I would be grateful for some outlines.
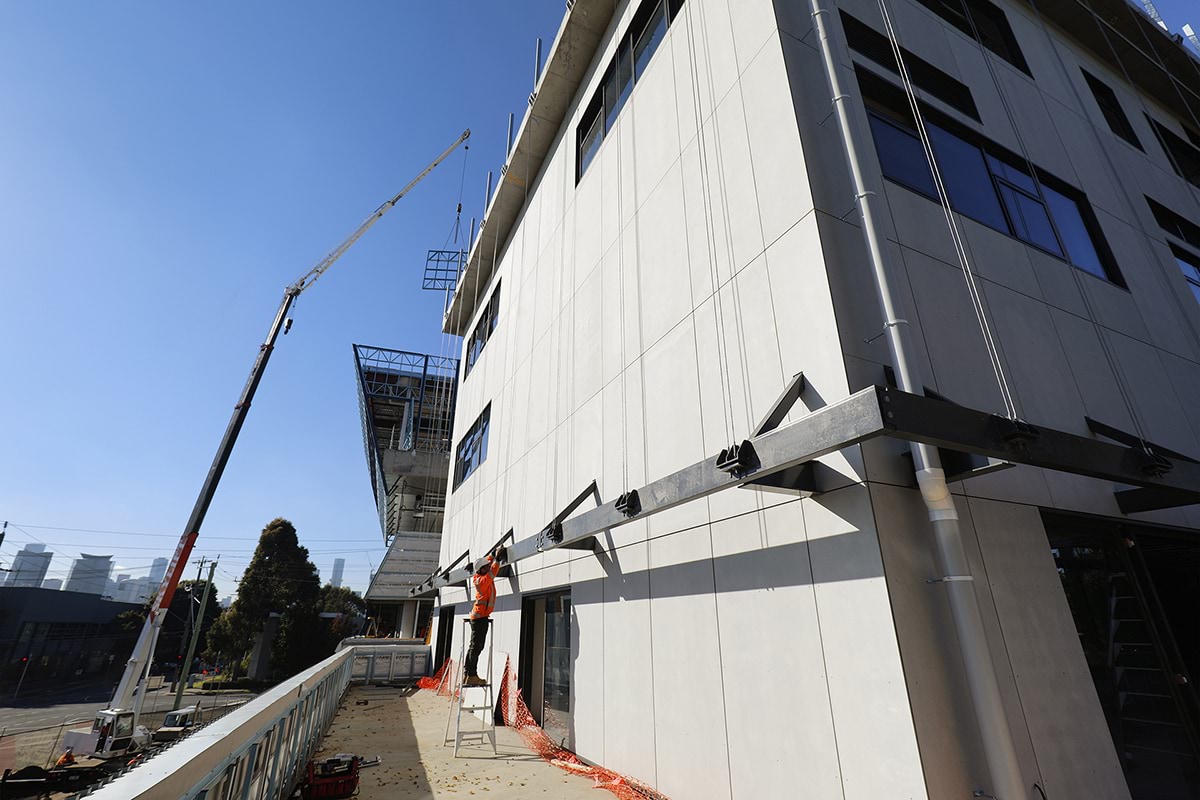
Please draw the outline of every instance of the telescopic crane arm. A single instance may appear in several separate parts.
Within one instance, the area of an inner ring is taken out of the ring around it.
[[[469,128],[399,192],[381,205],[346,239],[297,280],[288,286],[242,392],[203,484],[196,502],[125,670],[110,703],[109,709],[130,709],[139,680],[149,669],[157,636],[216,490],[281,330],[287,331],[288,313],[297,298],[318,279],[385,214],[442,162],[470,138]],[[138,697],[137,708],[133,709],[135,725],[142,700]],[[97,743],[97,750],[105,749],[102,743]]]

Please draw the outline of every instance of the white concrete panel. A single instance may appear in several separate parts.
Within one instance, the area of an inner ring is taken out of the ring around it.
[[[620,261],[620,250],[614,246],[605,255],[598,269],[601,274],[601,284],[600,291],[601,313],[600,325],[596,332],[601,341],[602,383],[606,385],[618,376],[624,363],[622,348],[623,322],[624,309],[622,287],[622,271]]]
[[[1011,661],[1023,711],[1047,795],[1071,794],[1115,800],[1128,798],[1128,791],[1089,672],[1038,513],[1035,508],[972,499],[971,516],[978,530],[978,546],[987,565],[988,586],[1004,636],[1005,651]]]
[[[1039,283],[1028,254],[1033,249],[1019,240],[958,214],[957,220],[966,242],[969,262],[976,274],[990,281],[1040,300],[1042,295]],[[902,240],[907,244],[913,237],[902,235]],[[943,222],[943,235],[948,236],[949,230]],[[956,258],[949,263],[957,265],[961,262]]]
[[[1164,369],[1155,349],[1143,343],[1118,334],[1109,334],[1111,346],[1141,422],[1146,438],[1172,447],[1172,443],[1184,443],[1172,449],[1190,448],[1193,453],[1196,449],[1195,436],[1187,418],[1195,414],[1195,403],[1185,411],[1175,393],[1174,388]]]
[[[639,211],[637,226],[639,277],[639,291],[643,342],[650,347],[685,317],[692,308],[685,218],[683,205],[679,201],[682,191],[682,177],[678,165],[670,168],[656,190]]]
[[[1086,415],[1124,430],[1133,430],[1133,425],[1129,412],[1121,398],[1121,391],[1113,372],[1106,362],[1100,332],[1092,322],[1053,308],[1050,311],[1057,335],[1072,371],[1072,376],[1080,394]]]
[[[656,723],[653,685],[647,547],[644,543],[623,548],[618,553],[619,565],[604,582],[604,705],[605,766],[653,785],[657,784],[655,740]]]
[[[684,24],[688,29],[680,29],[679,33],[687,33],[696,53],[699,79],[697,87],[703,111],[702,118],[708,117],[735,84],[738,76],[737,57],[729,15],[726,6],[727,0],[705,0],[697,3],[684,3],[674,25]]]
[[[573,328],[573,351],[571,369],[573,376],[573,394],[577,402],[582,402],[596,394],[603,384],[603,359],[604,331],[603,308],[603,274],[599,266],[584,281],[579,292],[575,294],[573,313],[570,318]]]
[[[622,115],[630,115],[633,144],[633,162],[628,165],[628,174],[634,185],[635,207],[639,209],[655,191],[668,169],[678,159],[680,147],[675,91],[675,77],[670,49],[661,44],[640,75]],[[673,198],[677,200],[677,192],[673,192]]]
[[[678,325],[647,351],[644,358],[645,392],[645,418],[647,471],[652,480],[704,459],[699,401],[700,397],[694,332],[691,325]]]
[[[795,123],[795,109],[792,103],[781,44],[776,37],[771,37],[746,69],[741,85],[757,194],[759,199],[763,237],[768,245],[773,242],[813,207],[799,131]],[[753,5],[766,4],[758,0]]]
[[[697,133],[700,119],[700,100],[697,94],[697,62],[685,19],[681,16],[678,24],[672,25],[667,39],[662,46],[670,52],[675,88],[675,107],[679,143],[684,147],[691,144]]]
[[[615,245],[618,250],[618,268],[620,284],[620,299],[623,310],[622,318],[623,334],[623,363],[627,368],[640,356],[647,341],[643,336],[641,321],[641,308],[644,302],[641,294],[639,273],[642,267],[638,246],[638,233],[641,223],[636,217],[634,222],[628,227]]]
[[[1002,344],[1007,358],[1006,375],[1023,418],[1035,424],[1083,435],[1087,434],[1083,404],[1052,320],[1050,308],[1028,297],[1001,287],[994,287],[989,290],[993,332]]]
[[[926,792],[879,548],[867,488],[851,487],[802,501],[826,665],[844,795],[849,800],[885,797],[925,798]]]
[[[683,184],[683,201],[687,235],[687,258],[693,307],[698,306],[713,294],[716,284],[716,249],[713,230],[709,220],[708,187],[704,179],[704,169],[701,163],[701,148],[698,139],[686,146],[679,162]]]
[[[772,406],[791,376],[785,376],[782,368],[777,324],[772,303],[773,293],[765,255],[754,260],[736,276],[733,286],[737,309],[737,322],[741,332],[742,350],[745,367],[741,382],[744,387],[751,419],[760,420]]]
[[[727,737],[725,727],[724,695],[713,583],[713,567],[710,559],[658,567],[655,550],[674,547],[669,540],[694,536],[691,532],[650,541],[652,616],[652,631],[655,752],[657,757],[657,787],[668,796],[711,799],[730,797]]]
[[[571,683],[572,741],[576,753],[595,763],[605,764],[605,667],[604,582],[599,578],[585,582],[574,582],[571,589]]]
[[[748,82],[745,73],[748,67],[758,56],[776,29],[775,14],[771,0],[724,0],[731,25],[736,57],[743,83]]]
[[[747,123],[739,83],[718,106],[712,127],[716,159],[715,168],[710,177],[719,181],[724,198],[723,216],[718,218],[729,230],[734,270],[739,270],[760,254],[764,247],[758,195],[750,153]]]
[[[842,791],[832,715],[830,711],[820,627],[806,549],[801,532],[801,541],[780,547],[716,559],[715,564],[732,790],[735,798],[765,798],[779,796],[782,787],[802,788],[801,795],[824,798],[842,797]]]
[[[702,448],[705,453],[717,452],[736,438],[730,419],[730,406],[726,395],[732,385],[724,381],[724,369],[719,330],[716,297],[703,302],[694,312],[693,319],[697,348],[697,375],[700,392],[699,403],[702,424],[701,441]]]
[[[576,269],[585,274],[599,261],[602,254],[601,243],[601,227],[597,222],[600,218],[604,204],[602,171],[593,163],[576,188],[574,205],[574,235]]]

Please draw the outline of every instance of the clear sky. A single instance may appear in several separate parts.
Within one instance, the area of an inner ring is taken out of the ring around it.
[[[326,581],[336,556],[346,557],[346,584],[362,591],[384,551],[362,449],[351,342],[441,354],[459,347],[440,336],[441,297],[419,289],[425,251],[445,245],[465,176],[464,224],[481,211],[486,172],[502,163],[508,112],[523,113],[531,86],[535,37],[551,41],[563,14],[564,0],[437,2],[362,0],[357,2],[61,3],[12,0],[0,5],[0,520],[12,521],[0,558],[6,566],[22,544],[42,540],[56,553],[49,576],[63,578],[78,552],[112,553],[122,572],[144,576],[153,558],[171,554],[284,287],[305,271],[467,127],[474,131],[469,153],[454,155],[372,231],[299,304],[292,334],[281,340],[199,539],[196,555],[220,556],[219,593],[231,594],[264,524],[277,515],[292,519]],[[1158,8],[1173,30],[1200,20],[1193,0],[1159,0]]]
[[[0,513],[11,524],[0,557],[6,567],[22,544],[42,540],[56,553],[49,576],[64,578],[78,552],[113,554],[121,572],[145,575],[152,559],[172,552],[285,286],[302,274],[468,127],[474,131],[465,160],[464,227],[482,206],[487,171],[503,163],[508,112],[523,113],[532,84],[535,38],[551,41],[562,18],[563,2],[302,2],[173,4],[8,2],[0,9]],[[436,353],[459,347],[440,336],[441,296],[420,289],[426,250],[446,244],[464,176],[461,150],[441,166],[300,299],[291,333],[280,341],[201,533],[196,553],[220,558],[217,584],[221,596],[232,593],[265,523],[278,515],[292,519],[325,581],[337,556],[346,558],[345,584],[362,592],[384,551],[363,449],[351,348],[353,342]]]

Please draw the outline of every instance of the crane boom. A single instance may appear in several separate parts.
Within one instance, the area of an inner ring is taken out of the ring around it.
[[[199,532],[281,330],[296,298],[322,275],[391,208],[470,137],[469,128],[399,192],[381,205],[348,237],[307,272],[288,286],[240,396],[163,580],[124,672],[107,709],[103,713],[111,717],[113,711],[127,711],[134,700],[135,690],[144,672],[148,674],[158,634]],[[110,738],[108,742],[99,741],[93,746],[98,753],[109,754],[119,749],[108,745],[119,743]],[[133,728],[137,725],[142,699],[139,695],[133,713]],[[101,719],[98,715],[96,730],[101,731]]]

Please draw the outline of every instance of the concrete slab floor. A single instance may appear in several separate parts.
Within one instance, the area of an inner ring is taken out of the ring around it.
[[[381,764],[361,770],[359,800],[427,800],[431,798],[487,798],[495,800],[539,797],[598,800],[593,780],[564,772],[530,751],[516,732],[506,727],[497,728],[497,755],[493,754],[488,740],[468,739],[455,759],[452,745],[443,745],[452,702],[431,692],[385,687],[352,687],[348,692],[314,758],[323,758],[339,753],[354,753],[369,759],[380,755]],[[478,717],[469,721],[464,718],[464,726],[483,727]]]

